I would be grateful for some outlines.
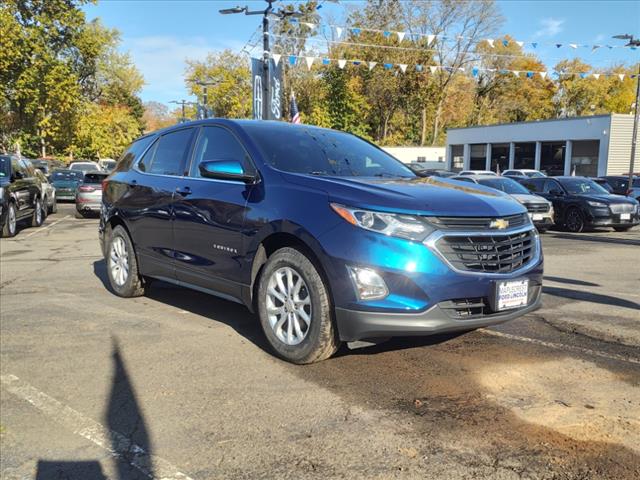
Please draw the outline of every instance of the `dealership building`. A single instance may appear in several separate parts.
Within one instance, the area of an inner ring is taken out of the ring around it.
[[[509,169],[535,169],[544,171],[549,175],[570,175],[575,168],[576,175],[595,176],[623,174],[629,171],[634,116],[622,114],[601,115],[461,128],[447,129],[446,162],[448,170],[457,171],[465,169],[482,170],[503,171]],[[637,146],[634,170],[640,169],[640,145]]]

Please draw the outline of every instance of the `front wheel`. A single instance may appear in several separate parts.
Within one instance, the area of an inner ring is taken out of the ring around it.
[[[278,250],[270,256],[260,277],[258,291],[258,311],[262,327],[273,350],[282,358],[295,364],[306,364],[320,361],[329,358],[336,352],[340,345],[332,313],[332,309],[327,287],[313,263],[300,251],[289,247]]]
[[[36,201],[35,208],[30,220],[30,226],[37,227],[41,226],[44,220],[43,213],[43,205],[41,199],[38,198]]]
[[[118,225],[111,232],[106,252],[107,273],[110,285],[114,292],[119,296],[127,298],[140,296],[144,294],[144,287],[143,280],[138,270],[137,261],[133,244],[127,232],[123,227]]]
[[[579,209],[574,207],[567,212],[565,222],[565,226],[567,230],[574,233],[578,233],[583,231],[585,226],[584,218],[582,214]]]

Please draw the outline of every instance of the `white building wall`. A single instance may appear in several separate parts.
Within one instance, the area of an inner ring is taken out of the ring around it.
[[[625,174],[629,172],[633,126],[633,115],[613,114],[611,120],[611,138],[609,143],[608,156],[607,174],[612,175],[621,174]],[[638,138],[636,140],[637,145],[634,166],[635,171],[640,170],[640,142]]]
[[[425,160],[420,161],[435,162],[443,162],[441,167],[444,167],[446,147],[430,147],[381,147],[381,148],[400,160],[405,163],[416,162],[419,158],[424,157]]]

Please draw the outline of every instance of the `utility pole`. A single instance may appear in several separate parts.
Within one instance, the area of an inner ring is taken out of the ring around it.
[[[629,172],[628,189],[631,190],[633,183],[633,178],[635,158],[637,145],[638,125],[640,118],[639,101],[640,103],[640,62],[638,68],[638,73],[636,77],[636,87],[635,108],[633,129],[631,147],[631,154]],[[635,36],[628,34],[617,35],[612,38],[627,40],[629,42],[624,46],[635,47],[640,47],[640,40],[633,37]]]
[[[176,104],[181,105],[181,116],[180,123],[182,123],[186,121],[185,112],[185,106],[188,105],[198,105],[194,102],[186,101],[187,100],[182,100],[176,101],[178,100],[173,100],[168,103],[172,103]]]
[[[207,104],[208,104],[208,86],[214,86],[219,84],[220,79],[215,78],[211,80],[207,81],[199,81],[201,80],[191,78],[186,81],[195,83],[195,84],[203,87],[203,100],[202,104],[203,112],[203,118],[209,118],[209,112]],[[211,111],[212,116],[215,116],[215,112]]]
[[[289,12],[281,9],[276,12],[273,11],[273,3],[278,0],[265,0],[267,4],[266,10],[249,11],[248,6],[242,7],[236,7],[218,10],[222,14],[236,14],[243,13],[246,15],[263,15],[262,23],[263,35],[263,71],[262,88],[263,92],[262,113],[262,118],[265,119],[269,118],[269,111],[271,95],[271,84],[269,71],[269,67],[271,55],[270,48],[270,28],[269,17],[272,15],[282,19],[289,17],[299,17],[303,15],[298,12]]]

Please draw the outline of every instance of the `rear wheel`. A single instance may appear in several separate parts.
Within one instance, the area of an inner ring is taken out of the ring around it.
[[[36,201],[35,208],[30,220],[30,226],[37,227],[41,226],[44,220],[43,215],[43,205],[41,199],[38,198]]]
[[[571,232],[578,233],[583,231],[585,226],[584,216],[579,209],[574,207],[569,210],[566,215],[565,222],[565,226],[567,230]]]
[[[332,309],[327,287],[312,262],[298,250],[291,248],[282,248],[274,253],[268,260],[260,277],[258,291],[258,310],[261,324],[267,338],[274,351],[282,358],[296,364],[307,364],[327,359],[336,352],[340,344],[332,313]]]
[[[17,227],[17,216],[15,204],[11,200],[7,207],[7,216],[4,224],[1,229],[1,236],[7,238],[15,236]]]
[[[140,296],[144,294],[144,285],[143,280],[138,271],[137,261],[133,244],[126,230],[121,226],[116,226],[110,233],[108,245],[106,251],[106,256],[107,272],[110,284],[114,292],[119,296],[127,298]]]
[[[79,210],[76,210],[75,214],[75,218],[82,219],[86,218],[85,217],[85,214]]]
[[[628,226],[630,227],[613,227],[616,232],[625,232],[631,229],[632,227]]]
[[[54,194],[53,202],[49,210],[50,215],[51,214],[53,214],[57,213],[57,199],[55,195]]]

